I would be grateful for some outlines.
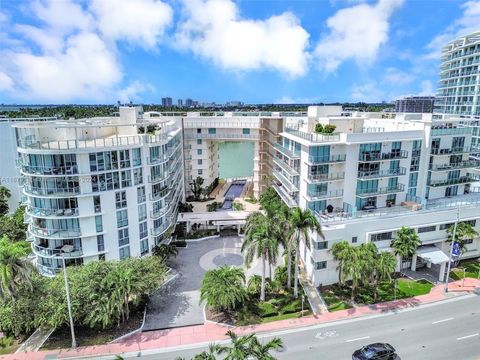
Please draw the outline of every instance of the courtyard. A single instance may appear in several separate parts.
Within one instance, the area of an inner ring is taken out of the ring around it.
[[[200,304],[200,285],[206,271],[225,265],[242,266],[244,262],[241,250],[242,238],[237,236],[220,236],[222,237],[187,242],[187,247],[179,249],[177,257],[168,260],[173,270],[173,278],[156,293],[152,295],[147,310],[143,331],[147,331],[203,324],[205,320],[204,315],[204,304]],[[261,263],[256,260],[246,272],[247,278],[253,275],[261,275]],[[269,273],[267,268],[267,277]]]

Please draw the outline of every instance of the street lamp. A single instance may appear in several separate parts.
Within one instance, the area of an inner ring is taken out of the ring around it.
[[[72,314],[70,296],[70,292],[68,283],[66,267],[65,258],[64,256],[60,256],[62,260],[63,270],[65,285],[67,304],[69,319],[71,332],[72,342],[72,347],[74,350],[77,346],[74,329],[74,326]],[[72,245],[64,245],[61,249],[61,253],[71,253],[74,249]]]

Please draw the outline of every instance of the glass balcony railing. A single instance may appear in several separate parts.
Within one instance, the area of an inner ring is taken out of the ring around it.
[[[154,236],[158,236],[162,234],[169,228],[171,224],[171,220],[170,219],[166,219],[166,221],[162,223],[159,227],[151,229],[151,235]]]
[[[30,232],[37,236],[46,237],[60,238],[64,238],[81,237],[81,231],[79,228],[63,229],[47,228],[43,228],[30,224],[29,228]]]
[[[316,200],[323,199],[341,197],[343,196],[343,189],[337,189],[339,190],[321,191],[311,191],[307,192],[307,196],[312,200]]]
[[[299,175],[298,170],[297,170],[291,166],[281,159],[275,156],[273,159],[274,163],[280,167],[289,174],[293,176],[297,176]]]
[[[294,129],[290,128],[286,128],[285,131],[287,133],[298,137],[303,139],[314,143],[331,142],[335,142],[340,140],[340,133],[325,134],[309,133]]]
[[[311,183],[322,182],[334,181],[338,180],[342,180],[346,177],[344,172],[337,172],[339,173],[323,174],[310,174],[308,175],[308,179]]]
[[[470,174],[465,175],[467,176],[462,176],[457,178],[438,180],[432,180],[431,179],[427,186],[434,187],[439,187],[446,186],[463,184],[472,182],[477,181],[477,177],[474,176]]]
[[[169,212],[170,208],[169,204],[167,202],[166,205],[162,208],[154,210],[153,209],[150,213],[151,218],[153,219],[157,219],[161,217],[166,215]]]
[[[83,252],[82,248],[75,248],[70,252],[64,252],[60,249],[54,249],[46,247],[43,247],[34,243],[32,243],[32,249],[35,254],[44,257],[61,257],[68,258],[81,257],[83,256]]]
[[[398,184],[395,186],[383,187],[379,188],[375,188],[357,189],[356,195],[360,197],[367,197],[386,194],[402,192],[405,190],[405,186],[402,184]]]
[[[434,171],[446,171],[458,169],[471,168],[475,168],[480,167],[480,161],[478,160],[466,160],[454,163],[440,164],[433,164],[429,166],[429,170]]]
[[[80,186],[74,186],[67,188],[49,188],[29,186],[28,185],[24,187],[24,191],[29,194],[33,195],[50,196],[63,196],[80,195]]]
[[[432,136],[441,135],[452,135],[469,134],[472,132],[472,128],[468,127],[463,127],[465,128],[432,128]]]
[[[27,213],[34,216],[41,217],[45,216],[50,217],[61,217],[78,216],[79,214],[78,208],[53,209],[48,209],[29,206],[27,208]]]
[[[386,160],[390,160],[403,159],[408,158],[408,151],[404,150],[395,150],[388,153],[372,152],[363,153],[359,154],[359,161],[362,162],[379,161]]]
[[[313,165],[320,164],[330,163],[345,162],[346,160],[346,155],[344,154],[338,154],[340,155],[324,156],[309,156],[309,158],[308,162]]]
[[[181,144],[180,142],[172,147],[167,149],[168,150],[164,153],[154,157],[147,157],[147,163],[150,165],[155,165],[166,162],[174,155],[177,154],[180,148]]]
[[[36,166],[21,164],[20,168],[23,173],[35,175],[74,175],[78,174],[78,168],[76,165],[64,166]]]
[[[283,144],[276,143],[274,146],[274,148],[284,155],[291,159],[299,159],[300,157],[300,153],[298,152],[294,152],[287,148],[282,145]]]
[[[292,207],[297,206],[297,204],[296,197],[293,197],[286,192],[282,185],[276,184],[274,183],[272,186],[279,195],[282,200],[288,205],[286,206]]]
[[[469,153],[473,150],[469,147],[460,147],[456,148],[452,148],[436,149],[431,148],[431,154],[434,155],[438,155],[440,156],[445,155],[458,154],[465,153]]]
[[[276,177],[289,192],[290,193],[294,193],[299,191],[298,186],[296,185],[284,175],[279,171],[275,170],[272,173],[274,177]]]
[[[388,177],[392,177],[404,175],[406,174],[406,168],[404,167],[399,167],[399,168],[383,170],[365,171],[358,171],[357,175],[360,180],[364,180],[377,178]]]

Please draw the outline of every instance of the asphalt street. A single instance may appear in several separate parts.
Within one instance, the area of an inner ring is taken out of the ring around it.
[[[347,320],[305,328],[286,330],[270,334],[260,334],[259,337],[264,340],[270,339],[274,336],[280,337],[284,342],[286,350],[272,354],[279,359],[293,359],[297,360],[310,359],[332,360],[351,359],[352,352],[368,343],[379,342],[388,342],[396,348],[399,356],[402,360],[448,360],[480,360],[480,296],[474,295],[469,295],[462,297],[449,299],[443,302],[414,307],[394,313],[388,313],[362,318]],[[175,359],[179,357],[189,359],[206,348],[205,344],[199,346],[193,345],[172,351],[165,349],[154,350],[139,354],[128,354],[125,358],[133,357],[148,360]]]

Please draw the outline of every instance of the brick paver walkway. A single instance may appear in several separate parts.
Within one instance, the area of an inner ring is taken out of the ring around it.
[[[96,346],[83,347],[73,350],[44,351],[32,353],[22,353],[0,356],[0,359],[11,360],[43,360],[47,355],[54,354],[60,359],[65,359],[73,357],[128,353],[145,350],[216,341],[226,339],[225,333],[229,328],[213,323],[208,322],[203,325],[133,334],[131,337],[125,338],[116,343]],[[437,285],[429,294],[390,302],[367,306],[362,306],[345,310],[297,319],[285,320],[263,324],[230,328],[241,335],[252,333],[268,332],[292,328],[302,327],[376,314],[408,308],[439,301],[474,291],[480,287],[480,280],[474,279],[466,279],[463,285],[461,280],[450,283],[448,295],[444,293],[444,285]]]

